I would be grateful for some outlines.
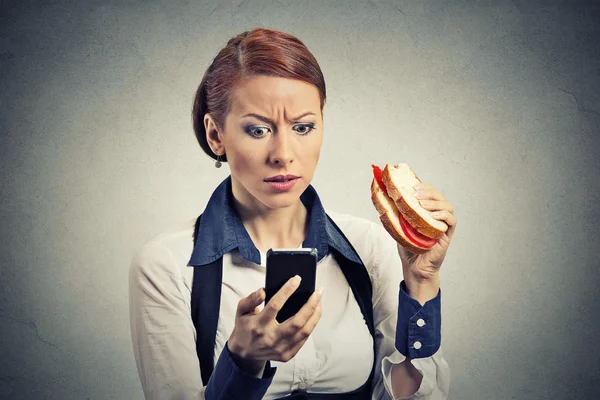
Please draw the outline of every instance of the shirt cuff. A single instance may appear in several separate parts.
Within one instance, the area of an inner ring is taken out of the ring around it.
[[[277,368],[271,366],[270,361],[267,362],[262,378],[258,378],[241,369],[234,361],[226,343],[222,351],[207,385],[205,393],[206,400],[221,399],[235,399],[242,398],[250,400],[256,399],[258,400],[262,399],[269,387],[272,381]]]
[[[400,287],[395,346],[398,351],[406,357],[413,359],[429,357],[436,353],[441,344],[441,288],[435,298],[428,301],[422,306],[419,302],[408,295],[404,281],[402,281]]]

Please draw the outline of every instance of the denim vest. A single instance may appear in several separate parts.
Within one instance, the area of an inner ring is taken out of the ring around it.
[[[200,365],[202,381],[207,384],[214,368],[214,348],[220,308],[222,277],[222,256],[212,262],[204,265],[193,266],[194,270],[191,298],[191,316],[197,333],[196,350]],[[332,225],[351,248],[359,262],[349,259],[333,247],[329,248],[340,267],[355,297],[373,339],[374,361],[370,375],[365,383],[355,391],[344,393],[316,393],[303,390],[297,390],[281,399],[308,399],[312,400],[325,399],[370,400],[372,396],[374,375],[376,359],[372,302],[372,287],[369,275],[358,254],[349,241],[331,218],[327,216],[328,221]],[[193,239],[195,248],[201,216],[196,221]]]

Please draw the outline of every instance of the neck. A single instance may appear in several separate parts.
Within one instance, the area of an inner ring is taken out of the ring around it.
[[[234,193],[234,206],[243,224],[256,247],[262,252],[266,252],[271,248],[296,248],[300,246],[305,239],[308,231],[308,212],[299,198],[296,203],[284,208],[271,209],[262,205],[253,205],[240,200]]]

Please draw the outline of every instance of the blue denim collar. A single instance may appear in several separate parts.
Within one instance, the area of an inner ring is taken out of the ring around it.
[[[188,264],[190,266],[206,265],[220,258],[225,254],[237,248],[243,258],[256,264],[260,264],[260,252],[255,246],[237,214],[233,206],[233,198],[231,186],[231,177],[229,176],[214,191],[202,215],[197,235],[197,241]],[[355,262],[360,263],[359,259],[348,242],[330,221],[314,188],[310,184],[301,196],[301,201],[307,209],[309,217],[309,224],[308,235],[303,243],[303,247],[317,248],[319,261],[329,253],[329,247],[333,247],[345,257]]]

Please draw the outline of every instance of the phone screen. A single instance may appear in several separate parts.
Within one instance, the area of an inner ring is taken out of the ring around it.
[[[271,249],[267,252],[265,289],[266,293],[265,305],[275,295],[288,280],[298,274],[302,279],[300,285],[283,306],[277,315],[276,320],[281,323],[297,313],[308,300],[315,290],[317,255],[317,249],[311,248],[303,248],[299,249]]]

